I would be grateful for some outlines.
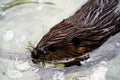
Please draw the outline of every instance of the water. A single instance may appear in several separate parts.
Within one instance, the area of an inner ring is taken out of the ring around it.
[[[46,68],[41,68],[37,65],[33,64],[30,59],[30,53],[28,49],[27,50],[28,46],[35,46],[40,40],[44,34],[48,32],[51,27],[73,14],[78,8],[88,0],[66,0],[62,1],[58,0],[29,0],[32,1],[37,1],[39,4],[32,3],[28,4],[15,5],[11,7],[10,8],[11,4],[4,10],[3,11],[1,7],[0,16],[0,65],[0,80],[51,80],[94,80],[111,80],[109,79],[116,80],[120,80],[120,76],[119,78],[120,72],[120,64],[119,66],[120,61],[119,60],[120,56],[118,55],[120,51],[120,40],[119,38],[120,34],[118,34],[111,38],[103,45],[98,49],[97,50],[90,53],[91,57],[89,60],[82,62],[83,66],[79,67],[74,66],[69,68],[65,68],[59,69],[48,68],[48,64]],[[1,3],[7,4],[13,0],[0,0],[0,4]],[[2,7],[6,7],[3,4]],[[31,45],[28,43],[32,43]],[[17,2],[12,2],[15,3]]]
[[[6,16],[6,12],[1,9],[0,10],[0,20],[4,18]]]
[[[23,53],[27,51],[26,49],[28,45],[28,41],[29,42],[33,43],[33,46],[35,46],[46,32],[53,26],[59,22],[73,14],[79,7],[82,1],[77,0],[73,0],[69,1],[70,0],[65,0],[64,2],[57,0],[53,0],[51,1],[47,0],[43,0],[45,2],[43,2],[40,0],[37,1],[42,4],[25,4],[24,4],[14,7],[9,8],[6,10],[7,16],[1,15],[0,28],[1,28],[0,31],[1,35],[0,36],[1,40],[0,41],[0,48],[4,50],[11,51],[9,52],[14,52]],[[46,2],[53,3],[56,5],[48,4],[43,4]],[[1,18],[5,17],[4,18],[4,19]],[[83,0],[86,1],[88,0]],[[3,11],[2,14],[4,13]],[[35,1],[37,0],[33,0]]]
[[[32,4],[34,3],[27,4],[15,5],[19,3],[14,1],[13,2],[5,0],[1,1],[0,2],[1,2],[0,23],[0,64],[2,65],[0,68],[0,80],[11,80],[15,79],[20,80],[38,80],[42,79],[45,80],[50,79],[50,77],[51,71],[48,73],[47,69],[45,72],[44,69],[39,69],[39,68],[29,61],[29,57],[26,57],[30,54],[26,48],[28,48],[29,44],[30,41],[34,47],[35,46],[46,32],[54,25],[73,14],[79,7],[82,1],[78,0],[64,0],[64,2],[63,2],[59,0],[39,0],[37,1],[41,4]],[[51,80],[54,79],[54,80],[57,79],[62,80],[65,78],[60,78],[60,76],[64,76],[64,72],[54,71],[55,72],[52,71],[55,75],[51,75]],[[49,76],[48,77],[48,78],[41,75],[39,75],[44,73]],[[34,0],[32,1],[36,1],[38,0]],[[18,59],[17,61],[16,63],[16,59]],[[41,72],[42,70],[44,71],[42,72]],[[21,0],[23,1],[25,0]],[[33,0],[29,0],[31,1]],[[87,0],[83,0],[85,1]],[[5,64],[5,68],[4,66]]]

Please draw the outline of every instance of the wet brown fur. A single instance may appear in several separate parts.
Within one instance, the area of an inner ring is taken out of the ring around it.
[[[120,7],[116,7],[119,5],[120,5],[120,0],[89,0],[86,4],[81,7],[75,14],[66,19],[65,19],[56,25],[52,28],[50,30],[47,34],[43,36],[43,37],[40,41],[36,47],[32,52],[32,57],[36,59],[36,55],[38,56],[37,60],[38,59],[42,60],[43,59],[46,61],[51,61],[62,60],[68,58],[72,58],[84,55],[84,54],[97,48],[103,44],[108,38],[117,33],[120,32]]]

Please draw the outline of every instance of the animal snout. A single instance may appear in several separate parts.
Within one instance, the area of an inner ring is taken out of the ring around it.
[[[37,51],[38,50],[33,50],[31,53],[31,57],[34,59],[39,59],[39,55],[40,56]]]
[[[38,59],[46,54],[46,51],[45,51],[41,49],[34,49],[31,53],[31,57],[34,59]]]

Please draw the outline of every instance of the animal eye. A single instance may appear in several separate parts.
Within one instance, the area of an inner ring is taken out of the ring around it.
[[[54,52],[58,49],[54,46],[51,45],[47,47],[47,50]]]
[[[72,39],[72,44],[73,42],[74,47],[78,47],[80,45],[81,41],[79,38],[76,37]]]

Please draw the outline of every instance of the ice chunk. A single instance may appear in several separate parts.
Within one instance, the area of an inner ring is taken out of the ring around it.
[[[15,63],[15,67],[19,70],[23,71],[27,70],[31,68],[30,64],[28,62],[24,62],[22,63]]]
[[[8,69],[7,72],[7,76],[10,78],[15,78],[13,79],[21,78],[23,75],[20,71],[16,70]]]

